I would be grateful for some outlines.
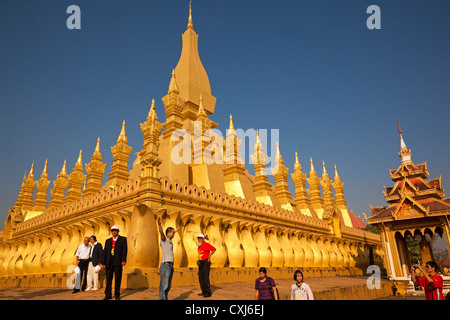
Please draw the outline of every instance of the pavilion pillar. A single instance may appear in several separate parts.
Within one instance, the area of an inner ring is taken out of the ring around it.
[[[409,259],[409,254],[405,238],[399,233],[395,236],[398,249],[400,265],[401,275],[404,277],[408,277],[409,275],[410,264]]]

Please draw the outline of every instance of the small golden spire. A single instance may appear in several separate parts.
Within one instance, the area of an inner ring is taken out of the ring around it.
[[[261,145],[260,137],[259,134],[259,130],[257,130],[256,133],[256,144],[257,146]]]
[[[298,158],[298,154],[299,153],[295,152],[295,159],[294,170],[297,171],[297,170],[300,171],[302,170],[302,168]]]
[[[231,113],[229,119],[230,119],[229,130],[234,130],[235,129],[234,126],[233,121]]]
[[[98,137],[95,149],[92,157],[91,160],[93,160],[93,159],[102,161],[103,160],[101,155],[100,146],[100,137]]]
[[[315,172],[315,171],[312,158],[311,156],[310,161],[311,169],[310,170],[311,172]]]
[[[116,143],[122,142],[126,144],[128,143],[126,134],[125,125],[125,120],[123,120],[121,131],[118,138],[116,142],[118,142]]]
[[[200,92],[199,103],[199,109],[197,113],[197,117],[201,115],[207,117],[207,115],[204,109],[203,104],[203,100],[202,95]]]
[[[30,171],[28,175],[28,177],[34,177],[34,162],[33,160]]]
[[[61,171],[60,174],[61,175],[67,175],[66,164],[66,160],[64,160],[63,166]]]
[[[335,178],[339,178],[339,177],[336,165],[334,165],[335,173]]]
[[[176,70],[172,69],[172,73],[171,78],[169,85],[168,93],[179,93],[178,86],[176,82],[176,78],[175,71]]]
[[[100,153],[100,137],[98,137],[97,142],[94,153]]]
[[[44,168],[41,176],[44,176],[42,175],[47,174],[47,171],[48,159],[46,159],[44,166]]]
[[[80,149],[79,155],[74,169],[79,169],[83,170],[82,157],[82,149]]]
[[[193,29],[193,25],[192,14],[191,2],[193,1],[190,1],[189,4],[189,16],[187,28],[190,29],[194,30]]]
[[[323,160],[323,173],[326,174],[327,174],[325,164]]]
[[[156,115],[155,99],[152,99],[151,106],[147,119],[148,120],[153,123],[154,122],[157,120],[158,120],[157,113]]]

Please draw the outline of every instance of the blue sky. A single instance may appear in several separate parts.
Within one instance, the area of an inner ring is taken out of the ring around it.
[[[385,205],[382,188],[393,184],[387,171],[398,167],[400,143],[395,120],[399,118],[406,144],[412,151],[412,160],[416,163],[427,161],[431,178],[442,176],[444,189],[450,186],[450,128],[448,124],[450,113],[450,2],[446,0],[424,1],[345,0],[267,1],[263,0],[229,1],[193,0],[194,30],[199,34],[199,53],[210,80],[213,95],[217,97],[216,109],[211,118],[224,131],[228,126],[228,116],[232,113],[235,126],[244,129],[280,129],[280,149],[286,164],[293,173],[294,152],[298,151],[303,170],[309,173],[309,157],[313,159],[320,176],[322,160],[331,174],[335,163],[345,185],[344,189],[349,208],[359,215],[363,212],[369,213],[369,205]],[[135,153],[142,148],[142,135],[139,125],[147,116],[151,100],[155,98],[158,115],[163,119],[164,110],[161,98],[166,94],[172,69],[176,66],[181,50],[181,34],[187,29],[188,1],[93,0],[51,1],[0,0],[0,104],[1,112],[0,141],[2,149],[0,161],[0,224],[5,221],[9,207],[15,203],[24,172],[35,162],[35,175],[38,180],[47,157],[49,178],[53,182],[65,158],[70,172],[82,147],[87,164],[99,136],[107,175],[111,164],[110,146],[114,145],[120,130],[122,121],[126,119],[128,140]],[[381,30],[368,30],[366,8],[373,3],[381,8]],[[67,30],[67,7],[74,4],[81,8],[81,30]],[[251,173],[254,167],[247,165]]]

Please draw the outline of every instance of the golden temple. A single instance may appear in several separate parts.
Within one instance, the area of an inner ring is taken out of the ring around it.
[[[40,286],[65,287],[68,269],[75,261],[74,252],[86,236],[95,235],[102,244],[110,235],[110,226],[120,226],[120,234],[128,238],[129,251],[122,286],[129,288],[156,287],[159,283],[160,249],[156,218],[165,217],[163,228],[170,226],[180,228],[174,239],[175,270],[174,285],[197,284],[197,234],[205,233],[217,250],[212,260],[211,278],[213,283],[253,280],[259,267],[268,267],[273,277],[291,277],[294,268],[302,268],[308,276],[364,274],[367,267],[372,264],[383,266],[384,256],[380,236],[355,227],[345,199],[342,182],[335,166],[333,181],[329,176],[323,162],[321,178],[317,173],[311,158],[309,175],[304,173],[296,152],[294,169],[291,175],[295,188],[294,198],[290,193],[288,183],[289,173],[277,143],[275,165],[271,172],[276,184],[269,183],[267,171],[267,159],[258,130],[252,158],[254,174],[252,175],[240,157],[240,142],[232,116],[227,126],[226,137],[205,139],[219,125],[210,119],[215,110],[216,98],[212,94],[209,79],[198,52],[198,35],[195,31],[190,7],[187,29],[183,34],[181,55],[177,65],[172,71],[167,94],[162,99],[165,112],[164,121],[157,113],[156,101],[152,100],[148,115],[140,125],[143,136],[143,145],[129,169],[129,163],[132,147],[128,145],[125,121],[120,129],[116,144],[110,148],[113,157],[106,183],[102,183],[107,165],[103,162],[99,137],[89,162],[84,164],[85,152],[80,151],[73,169],[69,172],[65,161],[52,186],[51,199],[47,201],[47,193],[50,183],[47,173],[47,161],[39,180],[35,180],[34,165],[24,177],[20,191],[0,233],[0,286]]]

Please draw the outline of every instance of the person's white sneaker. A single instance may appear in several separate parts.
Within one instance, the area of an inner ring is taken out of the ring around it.
[[[88,287],[88,288],[84,290],[87,291],[88,291],[92,289]]]
[[[95,291],[99,289],[94,287],[92,290],[93,291]]]

